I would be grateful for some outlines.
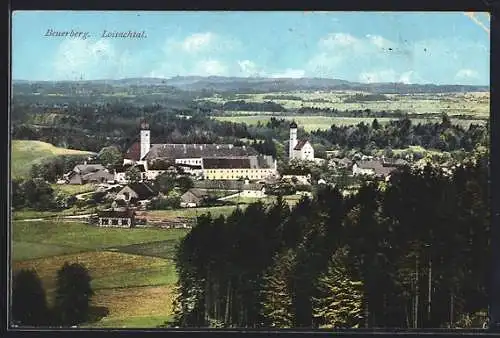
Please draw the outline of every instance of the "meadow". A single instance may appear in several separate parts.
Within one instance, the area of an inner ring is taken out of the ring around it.
[[[138,328],[156,327],[171,318],[174,287],[177,277],[172,259],[178,242],[188,231],[181,229],[114,229],[100,228],[81,223],[49,222],[27,222],[13,221],[12,226],[12,259],[14,272],[23,268],[35,268],[46,290],[49,303],[53,301],[55,286],[55,276],[58,269],[66,262],[76,262],[84,264],[89,270],[92,280],[92,287],[95,292],[92,302],[93,307],[107,309],[108,314],[97,322],[85,323],[82,327],[113,327]]]
[[[83,185],[75,184],[51,184],[52,190],[53,188],[55,192],[61,192],[70,195],[75,195],[83,193],[90,192],[96,190],[96,185],[92,184],[81,184]]]
[[[91,154],[90,152],[57,147],[49,143],[33,140],[11,140],[11,174],[12,178],[24,178],[28,176],[32,165],[43,159],[60,155],[76,155]]]
[[[224,206],[203,207],[195,208],[186,208],[167,210],[149,210],[146,212],[138,212],[136,216],[140,217],[147,214],[148,218],[161,219],[186,218],[194,218],[203,214],[210,213],[212,217],[219,217],[220,215],[227,216],[231,214],[235,210],[237,206],[235,205],[228,205]],[[240,208],[245,208],[245,205],[241,205]]]
[[[237,114],[233,116],[227,116],[228,112],[227,111],[225,116],[215,116],[212,118],[222,121],[228,121],[238,123],[244,123],[248,125],[255,125],[260,124],[264,125],[273,117],[280,119],[293,120],[308,132],[318,130],[327,130],[334,124],[338,126],[343,126],[356,125],[362,122],[370,124],[374,121],[374,117],[341,117],[319,116],[313,116],[277,115],[264,115],[244,116]],[[478,124],[482,124],[486,123],[486,120],[477,120],[457,119],[451,118],[452,123],[458,124],[467,127],[473,123]],[[433,123],[440,122],[440,118],[412,118],[412,123],[416,124],[421,123]],[[386,124],[395,119],[386,117],[384,118],[377,118],[377,121],[382,124]]]
[[[489,116],[490,107],[489,106],[489,93],[481,92],[448,93],[408,94],[385,94],[388,100],[380,101],[375,101],[345,102],[345,100],[356,94],[368,94],[366,93],[351,91],[292,91],[290,92],[280,92],[253,94],[239,94],[231,100],[243,100],[249,102],[259,102],[272,101],[281,105],[287,109],[297,109],[303,107],[328,108],[334,108],[340,110],[359,110],[370,109],[374,111],[385,111],[389,112],[399,110],[414,113],[431,113],[442,112],[451,115],[469,114],[485,118]],[[223,103],[229,100],[213,96],[215,97],[200,99],[218,103]],[[268,99],[273,96],[280,97],[280,99]],[[301,100],[294,99],[299,96]],[[293,99],[286,99],[287,96]]]

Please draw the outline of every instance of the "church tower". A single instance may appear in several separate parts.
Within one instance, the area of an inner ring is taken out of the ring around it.
[[[149,152],[151,146],[150,143],[150,135],[149,124],[145,121],[144,120],[141,124],[140,139],[140,160],[143,160],[144,156]]]
[[[290,124],[290,128],[289,147],[289,159],[293,159],[294,157],[294,150],[293,150],[297,144],[297,125],[294,121]]]

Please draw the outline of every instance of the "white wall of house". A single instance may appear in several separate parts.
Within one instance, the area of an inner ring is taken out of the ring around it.
[[[114,174],[114,180],[119,183],[127,183],[126,176],[125,177],[125,172],[118,172]]]
[[[127,228],[131,227],[131,219],[129,218],[99,218],[99,226],[104,227],[118,227]],[[113,225],[113,220],[117,221],[117,223]]]
[[[353,172],[353,175],[373,175],[375,174],[373,169],[367,169],[361,168],[356,164],[354,164],[352,168]]]
[[[193,202],[181,202],[180,205],[181,207],[186,208],[192,208],[197,207],[197,204]]]
[[[283,175],[281,178],[285,180],[292,181],[294,176],[296,178],[298,183],[301,184],[309,184],[310,182],[310,175]]]
[[[299,150],[294,150],[294,158],[307,161],[314,161],[314,149],[310,143],[306,142],[303,147]]]
[[[264,189],[260,190],[243,190],[240,194],[241,197],[247,197],[262,198],[266,196],[265,191]]]
[[[152,180],[156,179],[156,177],[160,175],[166,171],[167,170],[147,170],[145,174],[145,178],[148,180]]]

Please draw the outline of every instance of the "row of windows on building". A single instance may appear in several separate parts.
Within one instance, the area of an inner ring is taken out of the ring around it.
[[[129,226],[131,225],[131,221],[128,217],[128,219],[118,219],[114,218],[110,219],[106,218],[102,218],[100,224],[106,226],[104,225],[115,226],[122,226],[126,225]]]
[[[200,165],[202,164],[202,160],[200,159],[182,159],[177,161],[179,162],[177,163],[188,164],[193,164]]]
[[[247,176],[240,175],[241,176],[235,175],[208,175],[207,174],[206,179],[218,179],[222,178],[227,179],[233,179],[237,180],[240,179],[244,179],[247,177],[249,178],[247,179],[260,179],[265,178],[261,175],[245,175]]]
[[[213,174],[215,173],[219,173],[222,171],[220,170],[225,170],[228,172],[235,173],[233,172],[240,173],[246,173],[244,174],[253,173],[257,173],[255,174],[261,173],[265,173],[269,171],[269,169],[209,169],[204,171],[207,173]]]

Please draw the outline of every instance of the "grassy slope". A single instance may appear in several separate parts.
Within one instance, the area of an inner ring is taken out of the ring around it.
[[[173,286],[177,278],[172,260],[175,244],[186,234],[186,230],[130,229],[103,229],[75,223],[23,222],[13,222],[13,271],[23,268],[35,268],[46,289],[49,302],[53,300],[55,285],[55,274],[64,262],[79,262],[87,266],[92,277],[92,286],[95,291],[92,305],[108,307],[109,314],[98,322],[83,325],[89,327],[155,327],[171,317]]]
[[[57,192],[61,192],[70,195],[75,195],[88,192],[94,191],[96,188],[96,186],[92,184],[85,184],[81,185],[75,184],[51,184],[51,187]]]
[[[209,212],[213,217],[217,217],[220,215],[226,216],[230,214],[236,209],[236,205],[229,205],[227,206],[201,207],[199,208],[188,208],[169,210],[149,210],[146,212],[138,212],[138,217],[141,217],[141,215],[149,215],[147,217],[163,219],[161,218],[169,219],[179,217],[184,218],[193,218]],[[244,209],[244,205],[239,207]]]
[[[77,150],[61,148],[55,146],[49,143],[32,140],[12,140],[11,147],[11,172],[13,178],[22,177],[26,177],[29,173],[32,164],[44,158],[61,155],[86,154],[90,154],[89,152]]]
[[[186,233],[186,230],[177,229],[173,229],[169,231],[149,228],[147,229],[136,229],[101,228],[79,223],[59,222],[18,222],[14,221],[13,225],[12,238],[14,242],[23,242],[53,245],[62,245],[74,248],[93,250],[112,248],[133,244],[144,243],[162,240],[174,239]],[[12,258],[16,259],[15,252]]]

